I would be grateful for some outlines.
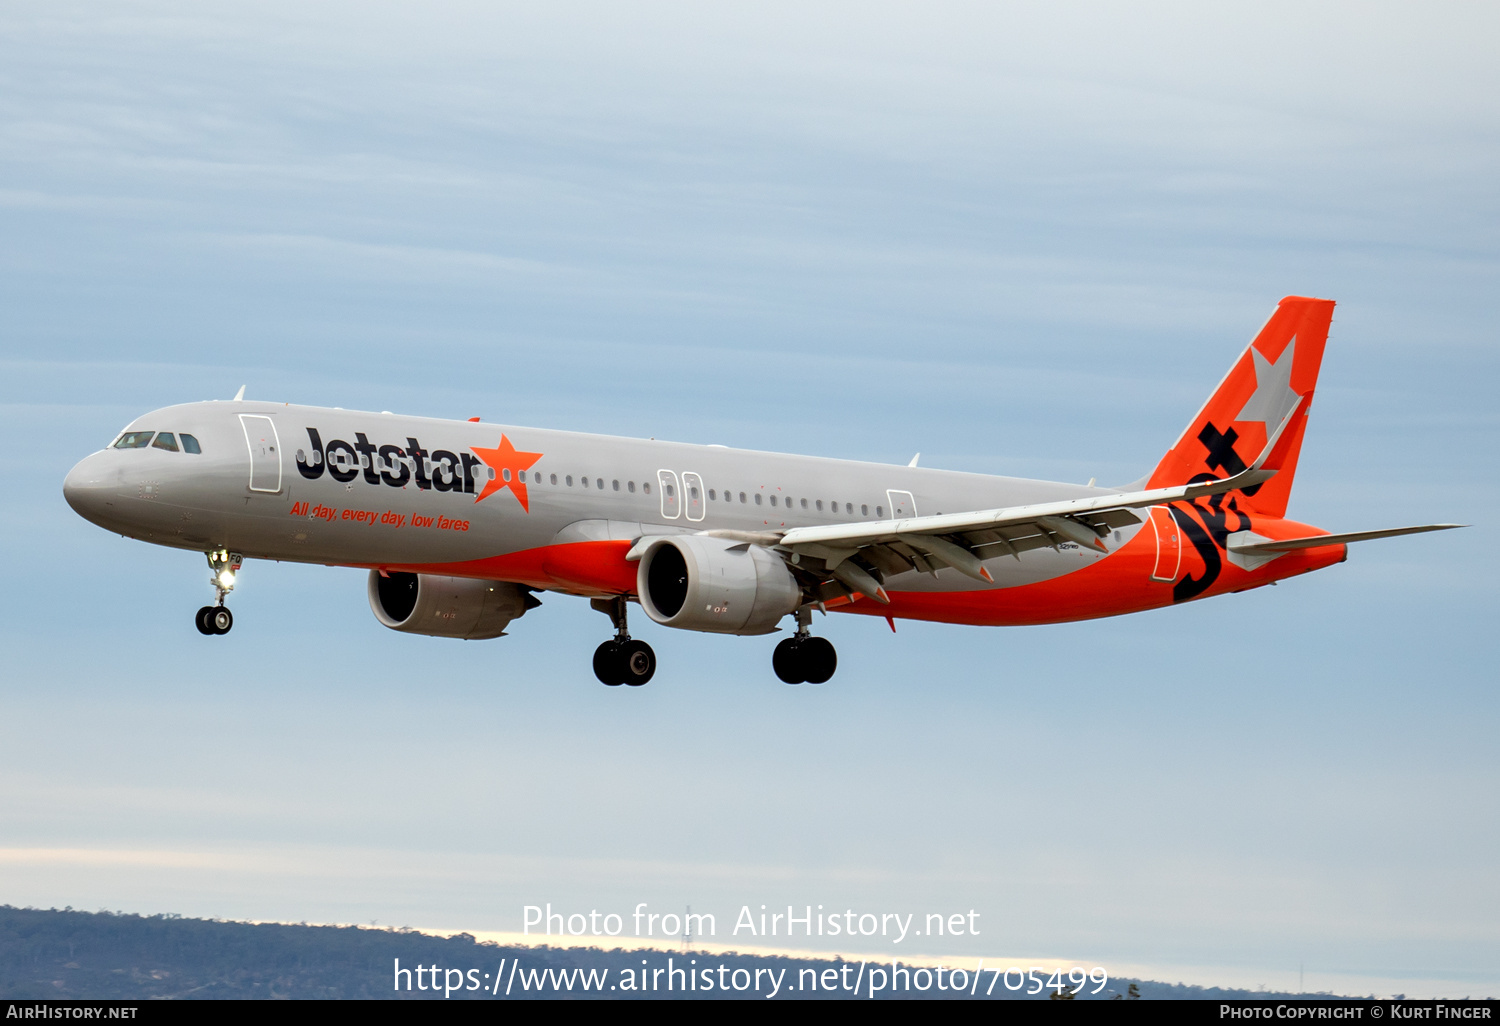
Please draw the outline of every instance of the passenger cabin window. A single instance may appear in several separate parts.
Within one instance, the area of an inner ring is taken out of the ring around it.
[[[877,504],[876,509],[876,516],[880,517],[884,516],[883,506]]]
[[[627,484],[627,489],[629,493],[635,493],[636,489],[636,483],[633,481],[628,481]]]
[[[867,504],[861,504],[861,516],[869,516],[869,509]]]
[[[169,432],[159,432],[152,443],[152,447],[174,452],[179,451],[177,443],[174,434]]]
[[[757,492],[754,496],[754,501],[756,505],[762,504],[763,499],[761,494]]]
[[[572,476],[568,475],[565,479],[566,486],[572,487],[574,483]]]
[[[126,432],[115,442],[113,447],[122,449],[146,447],[150,442],[155,432],[151,431],[138,431],[136,432]]]
[[[183,433],[179,435],[183,451],[190,454],[201,454],[201,448],[198,441],[194,435]]]
[[[770,505],[774,507],[777,505],[777,496],[771,494],[770,499]]]
[[[550,474],[550,484],[555,485],[559,482],[556,474]]]
[[[816,500],[816,510],[820,512],[824,509],[824,500]]]
[[[713,501],[717,499],[716,490],[714,489],[709,489],[708,494],[708,500]]]

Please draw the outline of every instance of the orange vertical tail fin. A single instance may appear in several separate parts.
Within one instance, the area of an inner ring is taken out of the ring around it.
[[[1149,478],[1148,487],[1163,487],[1234,475],[1256,460],[1281,423],[1291,417],[1264,466],[1278,472],[1271,480],[1244,490],[1239,506],[1246,511],[1279,518],[1285,514],[1335,303],[1330,300],[1288,296],[1279,303],[1278,308]]]

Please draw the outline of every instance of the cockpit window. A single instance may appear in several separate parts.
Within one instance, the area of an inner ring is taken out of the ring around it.
[[[114,443],[114,447],[124,449],[146,447],[150,442],[155,432],[151,431],[136,431],[123,433],[118,440]]]
[[[183,433],[179,435],[181,442],[183,451],[192,454],[201,454],[201,449],[198,440],[191,434]]]
[[[173,433],[167,432],[160,432],[152,443],[152,447],[174,452],[178,452],[178,446]]]

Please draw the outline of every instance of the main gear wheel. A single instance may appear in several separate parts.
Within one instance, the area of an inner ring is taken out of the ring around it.
[[[835,647],[825,638],[800,634],[779,642],[773,654],[773,669],[779,679],[788,684],[810,683],[821,684],[831,679],[837,669],[837,657]]]

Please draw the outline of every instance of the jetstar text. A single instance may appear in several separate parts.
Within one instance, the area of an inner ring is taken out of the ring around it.
[[[413,483],[419,489],[473,494],[476,489],[476,467],[483,475],[489,471],[479,458],[469,453],[458,454],[447,450],[426,451],[415,437],[407,437],[405,446],[371,443],[364,432],[356,432],[354,443],[335,438],[324,444],[316,428],[306,427],[311,450],[298,449],[295,461],[299,472],[306,480],[318,480],[326,472],[336,481],[348,483],[361,476],[367,484],[403,488]]]

